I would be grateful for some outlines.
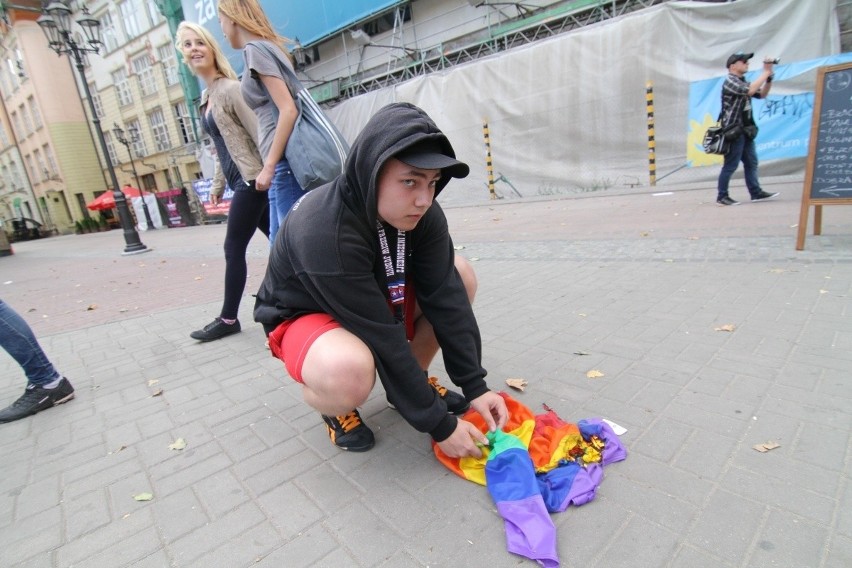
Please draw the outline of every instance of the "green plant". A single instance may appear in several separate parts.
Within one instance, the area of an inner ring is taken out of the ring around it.
[[[81,222],[78,220],[79,221],[75,221],[75,234],[81,234],[85,232],[84,228]]]

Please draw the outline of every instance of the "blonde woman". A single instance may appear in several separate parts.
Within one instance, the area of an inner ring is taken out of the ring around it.
[[[295,103],[280,70],[279,62],[293,67],[283,45],[288,41],[276,33],[257,0],[219,0],[218,7],[219,21],[224,35],[233,48],[243,50],[245,67],[241,80],[241,92],[248,106],[252,108],[257,116],[259,132],[259,148],[264,161],[262,169],[256,179],[258,189],[268,189],[270,209],[270,239],[274,242],[278,229],[292,206],[304,194],[284,155],[287,143],[294,126],[298,113]]]
[[[257,132],[255,115],[243,100],[236,74],[215,40],[207,30],[195,23],[181,22],[176,33],[176,46],[190,70],[205,84],[199,110],[203,129],[212,139],[218,155],[218,163],[211,198],[215,204],[220,200],[226,182],[235,191],[230,205],[224,247],[226,263],[224,301],[220,315],[205,327],[190,334],[192,338],[203,342],[218,339],[239,332],[241,328],[237,315],[247,276],[246,249],[257,228],[269,237],[269,207],[267,192],[256,189],[256,179],[263,166],[256,142]]]

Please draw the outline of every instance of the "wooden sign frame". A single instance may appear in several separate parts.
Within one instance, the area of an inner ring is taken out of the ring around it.
[[[804,181],[796,247],[799,251],[803,250],[807,230],[808,218],[810,206],[814,206],[814,224],[813,235],[820,235],[822,228],[822,205],[852,205],[852,196],[821,199],[812,197],[813,181],[817,163],[816,153],[819,140],[823,98],[825,81],[825,76],[830,73],[849,70],[852,76],[852,62],[837,65],[818,67],[808,154],[806,164],[806,172]]]

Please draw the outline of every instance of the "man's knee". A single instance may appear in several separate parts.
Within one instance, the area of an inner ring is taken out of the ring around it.
[[[347,411],[360,405],[367,399],[374,386],[376,369],[372,353],[363,342],[340,328],[327,333],[318,338],[308,353],[302,371],[304,385],[313,391],[315,395],[325,400],[331,405],[345,407]]]
[[[470,302],[473,303],[477,290],[478,284],[475,272],[471,264],[464,258],[456,254],[455,259],[455,266],[463,281]]]

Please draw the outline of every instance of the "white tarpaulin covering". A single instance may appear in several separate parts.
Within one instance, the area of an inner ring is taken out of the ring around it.
[[[471,176],[454,182],[441,202],[488,200],[483,121],[488,120],[495,177],[504,176],[495,186],[500,195],[529,196],[563,194],[649,184],[646,85],[651,82],[654,88],[657,177],[686,163],[687,112],[690,82],[726,75],[725,60],[735,51],[755,52],[755,69],[764,56],[780,57],[786,63],[839,53],[840,40],[834,0],[739,0],[733,3],[669,2],[434,74],[345,101],[327,112],[351,142],[369,117],[384,104],[396,101],[410,102],[424,108],[451,139],[460,158],[471,165]],[[719,168],[691,168],[686,175],[672,175],[665,183],[714,179]],[[771,175],[774,164],[778,174],[803,171],[804,159],[792,162],[763,164],[761,175]],[[773,85],[773,94],[785,91],[781,80]]]

